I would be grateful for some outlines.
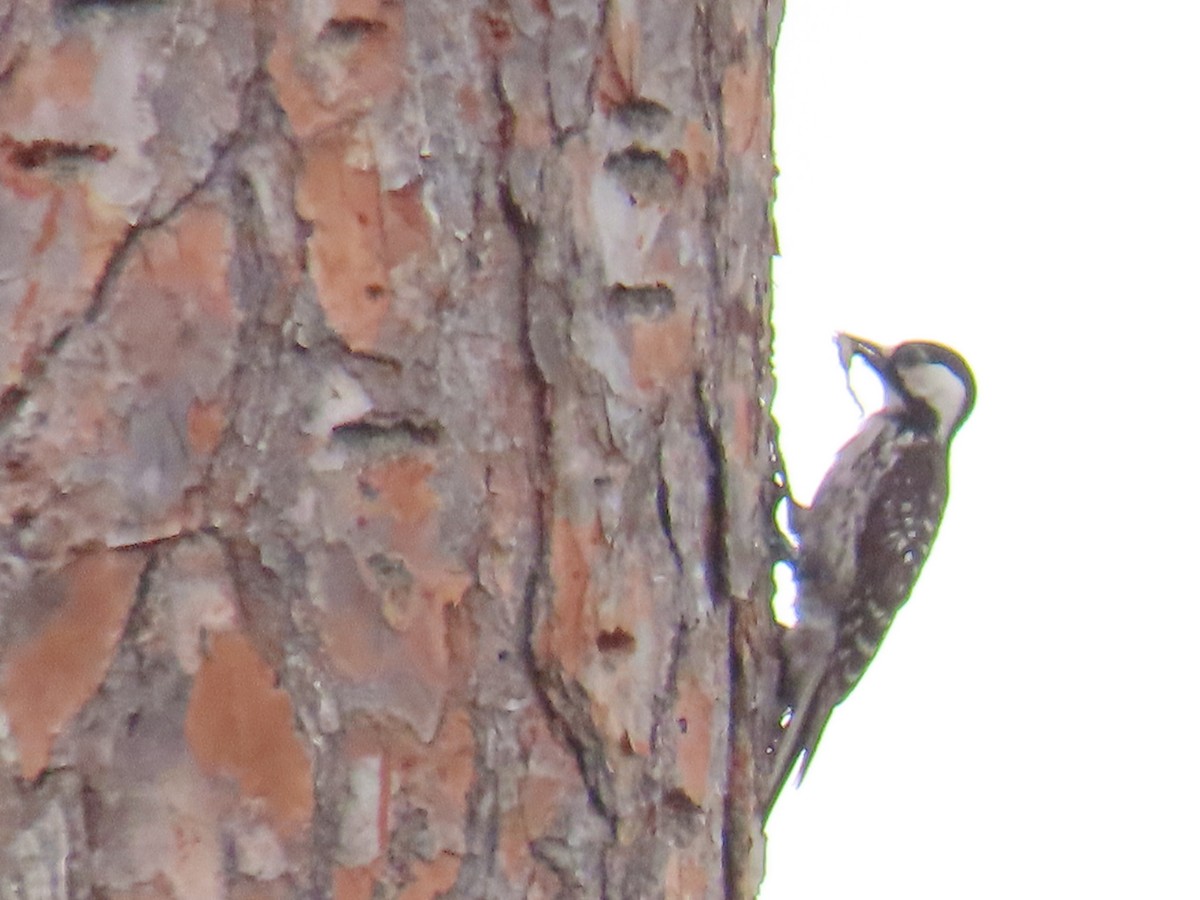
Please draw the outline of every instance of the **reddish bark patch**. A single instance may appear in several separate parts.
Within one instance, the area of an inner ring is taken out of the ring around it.
[[[604,51],[600,56],[597,83],[597,92],[600,108],[606,113],[626,105],[638,96],[635,80],[641,58],[642,41],[640,28],[620,15],[614,6],[607,18],[607,30]]]
[[[716,168],[716,148],[711,130],[698,120],[693,119],[688,121],[684,128],[683,143],[683,153],[687,161],[687,172],[689,176],[706,183],[711,179]]]
[[[71,116],[86,110],[91,103],[95,76],[100,67],[97,53],[87,36],[67,36],[50,47],[31,47],[18,66],[12,69],[0,102],[0,118],[9,123],[30,121],[39,106],[60,110],[64,116]]]
[[[339,866],[333,871],[333,900],[370,900],[376,880],[371,868],[366,866],[344,867]]]
[[[440,504],[438,493],[430,483],[434,468],[431,462],[418,458],[408,457],[381,462],[364,469],[363,479],[379,498],[379,503],[394,521],[393,531],[397,549],[409,552],[420,550],[430,551],[429,541],[432,536],[431,529],[436,530],[436,513]]]
[[[721,87],[722,106],[729,151],[737,155],[750,154],[756,156],[770,153],[770,94],[765,60],[759,55],[739,65],[730,66],[725,72]]]
[[[429,256],[434,250],[429,217],[424,202],[423,183],[420,179],[410,182],[401,188],[389,191],[385,194],[383,208],[387,261],[389,265],[394,266],[410,259]]]
[[[405,589],[397,589],[384,578],[376,577],[373,584],[382,600],[381,609],[390,625],[400,632],[407,631],[420,620],[442,620],[441,607],[457,605],[472,582],[455,560],[445,554],[441,536],[440,497],[431,480],[435,472],[433,464],[422,458],[406,457],[376,464],[365,469],[361,479],[379,499],[371,505],[390,521],[388,548],[398,552],[415,580]]]
[[[445,896],[447,891],[453,886],[457,879],[462,862],[454,855],[443,853],[426,862],[413,865],[411,872],[413,879],[398,896],[402,900],[432,900]]]
[[[590,526],[577,526],[565,518],[557,518],[553,525],[551,548],[550,571],[554,583],[553,616],[547,623],[540,638],[547,643],[543,651],[548,658],[556,659],[566,673],[577,679],[594,654],[595,612],[590,593],[591,563],[596,550],[603,540],[598,522],[593,521]]]
[[[236,779],[243,794],[262,800],[268,814],[282,833],[293,834],[312,819],[313,795],[311,763],[293,726],[294,712],[289,695],[275,685],[275,675],[238,631],[215,634],[209,653],[196,676],[185,721],[185,736],[198,765],[209,775],[228,775]]]
[[[712,756],[713,690],[706,688],[693,677],[685,677],[680,680],[675,711],[677,721],[686,725],[680,728],[677,740],[676,762],[682,790],[694,804],[702,804],[709,795]]]
[[[5,651],[6,660],[0,673],[0,700],[19,751],[22,776],[32,781],[46,768],[55,737],[92,695],[104,677],[136,595],[137,581],[145,558],[139,553],[100,551],[80,557],[60,571],[44,577],[34,591],[58,607],[31,636]]]
[[[264,882],[245,880],[236,882],[229,887],[228,894],[229,900],[290,900],[295,896],[294,889],[281,878],[270,882]]]
[[[218,401],[206,402],[195,400],[189,408],[187,415],[187,432],[189,448],[198,456],[206,457],[216,449],[226,424],[224,404]]]
[[[732,440],[727,443],[727,460],[738,465],[748,465],[756,453],[756,423],[760,414],[760,406],[757,398],[739,390],[728,405],[734,412],[732,434]]]
[[[671,387],[682,377],[689,377],[693,367],[692,321],[690,315],[677,312],[667,318],[656,320],[638,320],[633,323],[632,330],[631,368],[639,387],[645,390],[651,390]]]
[[[350,166],[345,159],[350,150],[349,137],[340,134],[310,145],[305,152],[305,165],[298,190],[297,205],[299,212],[314,224],[308,247],[312,255],[312,273],[328,323],[353,350],[373,350],[390,307],[387,274],[382,263],[384,244],[379,177],[377,171]]]

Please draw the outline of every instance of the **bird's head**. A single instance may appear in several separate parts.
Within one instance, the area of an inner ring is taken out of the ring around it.
[[[971,412],[974,405],[976,393],[974,377],[968,364],[958,353],[942,344],[922,341],[905,342],[891,347],[876,344],[841,332],[836,339],[843,365],[847,368],[854,356],[860,356],[881,377],[885,390],[885,407],[891,414],[899,414],[916,428],[936,435],[946,445]]]

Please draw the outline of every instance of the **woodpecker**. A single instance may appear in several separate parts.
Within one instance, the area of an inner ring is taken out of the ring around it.
[[[835,339],[844,370],[857,355],[882,379],[885,405],[865,420],[857,435],[842,448],[807,509],[789,500],[789,524],[796,536],[797,623],[781,635],[780,729],[767,751],[772,755],[772,778],[763,816],[771,810],[798,758],[797,783],[803,778],[833,708],[851,692],[876,653],[897,611],[907,601],[936,535],[947,500],[949,445],[975,404],[975,379],[961,355],[941,344],[917,341],[886,347],[844,333]]]

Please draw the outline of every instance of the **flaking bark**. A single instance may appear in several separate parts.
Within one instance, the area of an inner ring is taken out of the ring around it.
[[[188,0],[15,0],[0,11],[0,360],[0,897],[752,897],[761,869],[761,726],[772,710],[770,513],[773,464],[769,415],[770,80],[777,7],[735,3],[459,2]]]

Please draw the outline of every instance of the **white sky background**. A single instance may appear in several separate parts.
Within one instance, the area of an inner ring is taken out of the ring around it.
[[[980,389],[976,409],[953,446],[951,503],[928,567],[862,684],[835,713],[802,789],[785,793],[770,824],[765,900],[865,898],[1198,898],[1200,893],[1200,435],[1195,408],[1200,368],[1200,10],[1196,2],[792,0],[785,16],[776,83],[780,255],[775,268],[777,411],[788,468],[799,494],[811,494],[837,449],[859,425],[830,337],[839,328],[884,342],[926,337],[956,346],[973,366]]]

